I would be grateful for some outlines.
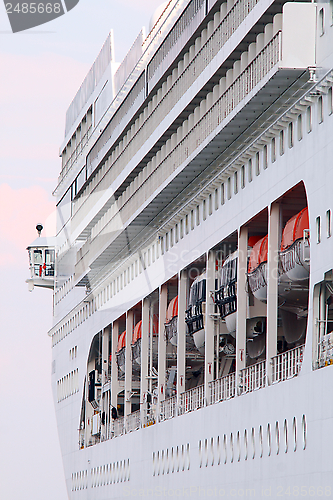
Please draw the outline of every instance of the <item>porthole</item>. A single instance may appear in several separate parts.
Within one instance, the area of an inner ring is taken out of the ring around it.
[[[204,449],[205,457],[205,467],[209,466],[208,465],[208,439],[205,439],[205,445]]]
[[[303,413],[302,420],[302,432],[303,446],[303,450],[305,450],[307,445],[307,429],[306,418],[304,414]]]
[[[244,459],[247,460],[248,456],[248,442],[247,431],[245,428],[244,435]]]
[[[284,422],[284,450],[286,454],[288,451],[288,426],[287,419],[285,419]]]
[[[187,470],[191,469],[190,468],[190,445],[191,444],[187,443],[186,453],[187,463]]]
[[[231,454],[230,458],[230,462],[233,463],[234,457],[234,450],[233,437],[233,433],[231,433],[230,436],[230,454]]]
[[[241,458],[241,454],[240,437],[240,433],[238,430],[237,435],[237,461],[239,462]]]
[[[277,456],[279,454],[280,442],[279,428],[279,424],[278,421],[276,421],[275,430],[276,447],[276,452]]]
[[[202,442],[200,439],[199,444],[199,466],[201,469],[202,465]]]
[[[256,429],[252,428],[251,435],[252,452],[252,459],[256,458],[255,457],[255,430]]]
[[[166,467],[166,473],[169,474],[169,449],[167,449],[165,453]]]
[[[224,455],[224,464],[228,463],[227,462],[227,437],[224,433],[223,443]]]
[[[210,448],[211,459],[210,461],[212,467],[214,464],[214,440],[212,436],[210,443]]]
[[[185,445],[182,445],[182,471],[186,470],[185,469],[185,463],[186,459],[185,452]]]
[[[294,417],[293,420],[293,447],[294,453],[297,449],[297,424],[296,417]]]
[[[272,455],[271,454],[271,428],[269,423],[268,422],[267,429],[267,442],[268,456]]]
[[[172,446],[171,451],[171,472],[174,473],[174,468],[175,470],[174,464],[175,466],[174,461],[174,450]]]
[[[263,432],[262,427],[260,424],[259,431],[259,449],[260,459],[263,455]]]
[[[218,435],[217,440],[216,448],[217,452],[217,464],[220,465],[221,457],[220,441],[220,437]]]

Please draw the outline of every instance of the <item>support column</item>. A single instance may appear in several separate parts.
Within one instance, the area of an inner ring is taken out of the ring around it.
[[[266,364],[267,382],[269,386],[272,381],[272,364],[271,366],[272,357],[276,356],[277,352],[277,321],[278,299],[278,272],[279,250],[279,238],[280,216],[280,208],[278,204],[274,203],[269,208],[268,235],[268,248],[267,271],[267,322],[266,345]]]
[[[124,394],[125,404],[124,413],[125,417],[131,414],[131,407],[132,385],[132,364],[131,349],[133,330],[133,311],[128,311],[126,315],[126,338],[125,361],[125,390]]]
[[[214,313],[214,304],[210,294],[215,290],[215,274],[216,260],[215,251],[208,251],[206,261],[207,262],[206,269],[206,308],[204,320],[205,322],[205,375],[204,381],[205,397],[205,404],[210,405],[210,396],[209,383],[214,379],[214,346],[215,324],[212,314]]]
[[[187,271],[184,270],[179,273],[178,280],[178,307],[177,330],[177,408],[180,409],[181,395],[185,390],[186,359],[186,332],[185,313],[187,302],[187,292],[188,284]]]
[[[148,298],[144,298],[142,302],[142,327],[141,350],[141,370],[140,393],[141,417],[141,422],[145,423],[146,412],[147,408],[148,377],[148,366],[149,332],[149,311],[150,303]]]
[[[164,401],[165,397],[166,379],[166,349],[165,326],[167,303],[168,288],[166,284],[165,284],[160,287],[159,292],[159,319],[158,342],[158,413],[159,416],[160,412],[160,402]]]
[[[118,374],[118,368],[116,354],[117,350],[119,330],[119,326],[118,321],[115,321],[112,326],[112,332],[111,355],[111,405],[117,409],[117,398],[119,389]]]
[[[237,297],[236,330],[236,382],[237,394],[241,394],[241,382],[240,371],[246,367],[246,329],[247,307],[247,303],[248,299],[246,291],[247,267],[248,230],[247,227],[240,227],[238,234],[238,255],[237,278]]]
[[[109,338],[111,329],[110,325],[103,329],[102,348],[102,385],[103,385],[107,382],[108,378],[109,356]]]

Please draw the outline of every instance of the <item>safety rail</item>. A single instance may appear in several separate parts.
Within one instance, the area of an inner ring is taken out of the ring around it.
[[[222,401],[235,397],[235,383],[236,385],[235,373],[231,373],[231,374],[224,376],[209,383],[209,404],[213,404]]]
[[[152,130],[156,129],[161,122],[178,102],[180,98],[191,86],[228,39],[232,34],[231,26],[237,27],[239,22],[229,24],[229,34],[222,22],[196,54],[172,80],[167,86],[165,93],[156,102],[138,128],[132,133],[126,136],[110,155],[104,166],[103,172],[96,182],[87,186],[73,205],[73,223],[75,227],[79,224],[91,209],[90,194],[95,190],[99,192],[106,190],[123,170],[125,164],[129,162],[150,137]],[[212,106],[207,106],[204,121],[200,117],[201,126],[204,122],[205,135],[201,137],[200,144],[221,121],[221,114],[223,119],[232,112],[235,108],[273,67],[278,62],[280,54],[280,33],[277,33],[257,55],[246,68],[225,91],[220,92],[218,99]],[[195,150],[199,142],[192,132],[185,145],[182,137],[171,149],[177,157],[177,165],[183,161],[182,156],[188,157],[192,153],[188,149]],[[133,196],[144,180],[142,176],[130,190]],[[163,160],[155,158],[156,165],[152,170],[156,169]],[[233,16],[237,13],[232,10],[228,15]],[[255,6],[255,2],[250,1],[251,9]],[[179,153],[179,149],[184,150],[183,155]]]
[[[140,410],[138,410],[125,417],[127,418],[126,419],[126,433],[134,431],[140,428],[141,426],[141,419]]]
[[[183,414],[202,408],[204,405],[204,385],[200,385],[198,386],[186,391],[180,395],[180,401],[179,414]]]
[[[123,435],[125,432],[125,421],[124,417],[118,417],[117,419],[113,421],[113,437],[117,437]]]
[[[272,358],[272,383],[275,383],[289,379],[297,376],[300,371],[303,359],[304,344],[301,345],[286,352],[280,354]]]
[[[240,375],[239,394],[248,393],[266,386],[266,359],[255,364],[241,370],[240,371]]]
[[[195,124],[191,118],[188,132],[173,146],[169,152],[158,152],[155,158],[151,160],[151,172],[148,176],[148,170],[133,183],[133,191],[127,189],[112,205],[92,230],[91,237],[82,247],[78,255],[76,272],[84,272],[79,267],[85,265],[80,262],[89,249],[90,257],[100,254],[101,242],[106,235],[115,234],[119,228],[119,221],[128,221],[131,217],[142,205],[142,200],[148,199],[154,189],[161,185],[198,147],[205,139],[234,109],[261,81],[279,60],[279,56],[281,44],[281,32],[278,32],[247,67],[226,90],[222,91],[220,97],[203,113]],[[97,193],[107,181],[109,175],[115,174],[115,170],[111,169],[107,174],[103,175],[103,181],[99,186]],[[73,228],[77,225],[82,216],[77,212],[72,219]],[[87,204],[84,214],[90,209]],[[94,196],[89,203],[93,203]]]
[[[177,413],[177,398],[178,397],[174,396],[160,402],[159,421],[162,421],[175,417]]]

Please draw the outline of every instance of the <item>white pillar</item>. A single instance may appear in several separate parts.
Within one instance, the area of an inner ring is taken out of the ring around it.
[[[158,342],[158,416],[160,412],[160,402],[164,401],[165,397],[166,379],[166,346],[165,327],[167,304],[168,286],[165,284],[160,287],[159,292],[159,319]]]
[[[187,271],[184,270],[180,272],[178,279],[178,307],[177,330],[177,408],[180,408],[180,399],[181,395],[185,390],[186,355],[186,331],[187,327],[185,321],[185,314],[187,299],[187,289],[188,285],[187,276]]]
[[[102,384],[103,386],[106,382],[108,378],[109,356],[109,347],[110,325],[103,329],[102,348]]]
[[[238,252],[237,275],[237,292],[236,335],[236,382],[237,394],[240,394],[241,390],[240,385],[241,382],[240,377],[240,372],[246,365],[246,329],[247,307],[247,301],[248,299],[246,291],[247,267],[248,230],[246,227],[240,227],[238,234]]]
[[[128,311],[126,315],[126,338],[125,361],[125,388],[124,397],[125,401],[124,408],[124,413],[125,417],[131,414],[131,406],[132,384],[132,364],[131,349],[133,329],[133,311]]]
[[[272,379],[272,368],[271,363],[272,357],[276,356],[277,352],[277,321],[278,299],[278,274],[279,246],[279,232],[280,210],[279,204],[275,203],[269,206],[268,237],[268,249],[267,272],[267,317],[266,350],[266,364],[267,382],[270,386]]]
[[[207,254],[206,263],[206,310],[204,319],[205,329],[205,372],[204,376],[205,396],[205,403],[206,405],[210,404],[210,398],[209,383],[214,379],[214,345],[215,325],[213,317],[211,316],[214,312],[214,303],[211,297],[211,292],[214,292],[215,288],[215,259],[216,261],[215,251],[210,250]]]
[[[145,421],[144,420],[145,414],[147,407],[146,401],[148,389],[148,360],[149,338],[149,311],[150,303],[148,298],[144,298],[142,302],[142,327],[141,350],[141,370],[140,393],[140,403],[142,412],[141,413],[141,422]]]
[[[119,389],[118,374],[118,370],[117,359],[116,355],[118,342],[119,328],[118,321],[115,321],[112,326],[112,332],[111,355],[112,353],[111,362],[111,405],[117,409],[117,398]]]

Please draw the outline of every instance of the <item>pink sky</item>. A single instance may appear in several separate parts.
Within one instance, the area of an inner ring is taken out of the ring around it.
[[[143,25],[148,26],[149,20],[160,1],[152,0],[99,0],[98,4],[89,0],[80,0],[79,4],[69,13],[46,25],[24,33],[11,34],[4,3],[0,3],[0,216],[0,302],[1,306],[0,339],[0,386],[1,414],[0,439],[2,452],[0,456],[0,498],[14,500],[63,500],[67,498],[60,454],[50,382],[51,366],[51,342],[47,334],[52,324],[52,294],[50,290],[36,289],[30,294],[25,281],[29,276],[27,247],[37,236],[35,226],[39,221],[45,226],[44,235],[53,235],[55,198],[51,194],[55,187],[60,168],[59,147],[63,140],[66,110],[103,44],[111,28],[115,29],[116,59],[121,62]]]

